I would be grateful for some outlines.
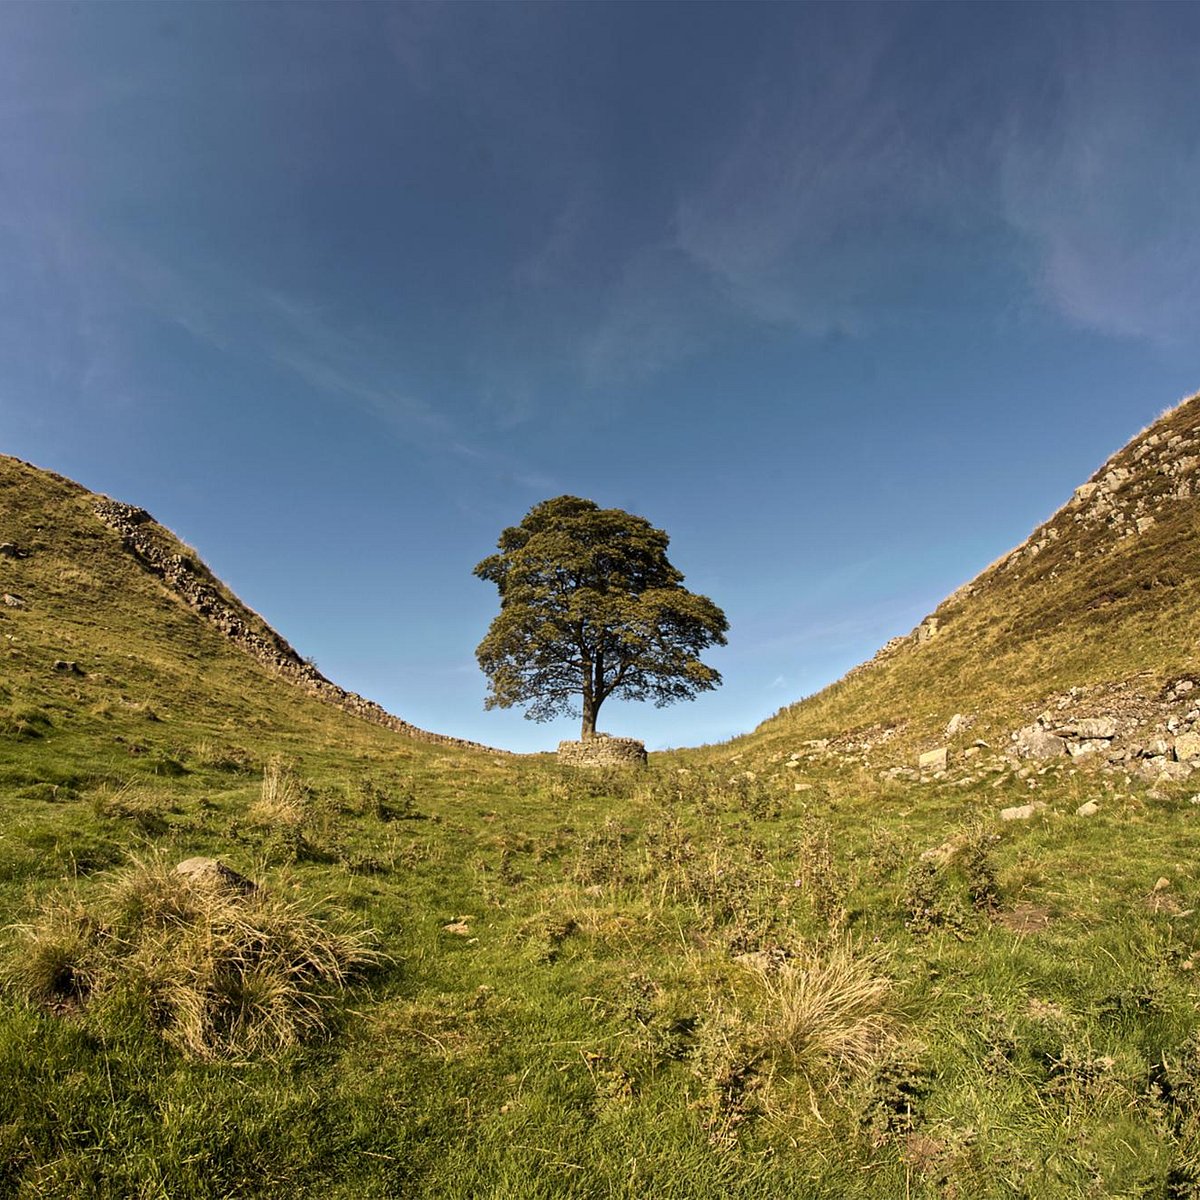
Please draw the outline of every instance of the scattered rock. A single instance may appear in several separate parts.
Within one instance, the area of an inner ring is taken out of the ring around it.
[[[1110,747],[1109,741],[1105,740],[1083,740],[1065,742],[1068,753],[1073,757],[1108,751]]]
[[[1145,760],[1137,767],[1137,774],[1142,778],[1152,783],[1171,782],[1185,779],[1191,774],[1192,768],[1188,763],[1177,762],[1164,756],[1156,756]]]
[[[1156,881],[1152,889],[1153,893],[1158,893],[1167,890],[1171,887],[1171,880],[1166,877],[1160,876]]]
[[[1180,762],[1191,762],[1200,758],[1200,733],[1190,732],[1180,734],[1175,738],[1174,749],[1176,759]]]
[[[999,818],[1003,821],[1026,820],[1030,819],[1038,812],[1046,809],[1047,805],[1040,801],[1035,801],[1028,804],[1006,808],[1000,811]]]
[[[793,784],[793,791],[797,793],[801,793],[813,790],[814,786],[812,783],[804,782],[797,782]]]
[[[916,640],[919,645],[924,644],[933,639],[939,633],[939,619],[935,617],[929,617],[917,627],[916,634]]]
[[[1099,812],[1100,808],[1099,804],[1095,800],[1090,800],[1079,806],[1076,810],[1076,815],[1085,818],[1093,816]]]
[[[467,937],[471,936],[470,921],[474,918],[465,915],[457,917],[452,921],[443,925],[442,930],[453,935]]]
[[[973,718],[960,714],[954,714],[950,719],[945,728],[945,737],[950,738],[970,727],[973,722]]]
[[[946,746],[920,754],[918,761],[918,766],[923,771],[935,771],[944,770],[947,765],[948,752]]]
[[[1077,718],[1054,730],[1055,735],[1066,737],[1073,737],[1085,740],[1110,740],[1117,736],[1117,721],[1110,717],[1099,717],[1097,718]]]
[[[9,593],[3,593],[1,599],[6,607],[17,609],[22,609],[26,606],[23,598],[17,595]]]
[[[256,883],[218,860],[209,857],[197,856],[180,862],[175,868],[176,873],[187,878],[190,882],[210,887],[216,887],[246,895],[256,891]]]
[[[920,861],[931,862],[940,868],[948,865],[964,848],[966,841],[966,835],[956,835],[937,847],[932,847],[922,852],[919,857]]]
[[[1015,743],[1013,749],[1018,756],[1023,758],[1046,759],[1067,755],[1066,743],[1062,738],[1048,732],[1037,724],[1018,729],[1013,736]]]

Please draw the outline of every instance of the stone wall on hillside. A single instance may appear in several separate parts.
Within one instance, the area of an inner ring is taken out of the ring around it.
[[[363,719],[423,742],[506,753],[474,742],[422,730],[390,714],[379,705],[328,680],[261,619],[244,606],[223,594],[214,576],[202,564],[171,548],[172,538],[145,510],[105,498],[98,498],[92,509],[99,520],[120,535],[124,546],[145,568],[158,577],[186,604],[266,668],[299,687],[305,693]]]
[[[647,753],[643,742],[633,738],[615,737],[605,734],[598,734],[591,738],[580,741],[560,741],[557,752],[558,761],[566,765],[587,767],[644,766],[647,762]]]

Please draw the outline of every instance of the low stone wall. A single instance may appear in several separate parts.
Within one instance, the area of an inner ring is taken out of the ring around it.
[[[422,730],[385,711],[381,706],[326,679],[312,664],[302,659],[296,651],[258,615],[251,612],[226,590],[202,563],[176,551],[173,536],[144,510],[99,496],[93,506],[96,518],[119,534],[124,546],[148,571],[155,575],[187,605],[264,666],[316,698],[370,722],[423,742],[490,751],[493,755],[509,753],[466,740]]]
[[[644,766],[647,762],[647,753],[643,742],[636,739],[599,734],[592,738],[580,741],[560,741],[556,755],[559,762],[567,765],[586,767]]]

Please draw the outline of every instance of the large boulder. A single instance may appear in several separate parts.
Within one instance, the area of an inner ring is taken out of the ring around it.
[[[1018,730],[1013,736],[1014,740],[1013,750],[1020,758],[1049,759],[1068,754],[1064,739],[1035,724]]]
[[[1175,738],[1174,751],[1176,759],[1180,762],[1191,762],[1200,759],[1200,733],[1193,732],[1181,733]]]

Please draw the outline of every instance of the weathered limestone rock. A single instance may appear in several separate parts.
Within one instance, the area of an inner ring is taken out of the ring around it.
[[[170,551],[163,532],[146,510],[100,497],[92,506],[97,519],[120,535],[124,548],[191,608],[256,660],[311,695],[362,719],[403,734],[418,741],[506,753],[474,742],[425,731],[387,712],[381,706],[326,679],[311,662],[304,660],[281,636],[244,607],[230,601],[208,569],[188,556]]]
[[[1039,800],[1024,805],[1009,807],[1000,811],[999,818],[1003,821],[1026,820],[1030,819],[1038,812],[1046,809],[1047,805]]]
[[[1059,757],[1067,753],[1066,744],[1062,738],[1050,733],[1038,725],[1033,725],[1017,730],[1014,736],[1014,751],[1021,758],[1047,759]]]
[[[1099,717],[1095,718],[1075,718],[1053,732],[1059,736],[1071,736],[1084,740],[1099,739],[1110,740],[1117,736],[1117,721],[1110,717]]]
[[[939,618],[931,617],[918,626],[916,633],[916,637],[918,644],[924,644],[934,638],[939,633]]]
[[[1190,732],[1180,734],[1175,738],[1174,749],[1176,759],[1180,762],[1192,762],[1200,758],[1200,733]]]
[[[971,718],[961,714],[955,714],[950,719],[945,728],[945,736],[949,738],[966,729],[973,723]]]
[[[604,734],[598,734],[591,738],[580,741],[560,741],[557,752],[558,761],[567,765],[586,767],[643,766],[647,761],[647,753],[643,742],[632,738],[614,737]]]
[[[946,769],[948,758],[948,752],[945,746],[919,754],[918,766],[922,772],[932,772]]]
[[[216,859],[200,856],[196,856],[183,861],[175,867],[175,872],[185,877],[191,882],[210,887],[216,887],[245,895],[257,890],[254,882]]]
[[[1076,810],[1076,815],[1085,818],[1093,816],[1099,812],[1100,806],[1096,801],[1090,800],[1079,806]]]
[[[1138,768],[1137,773],[1140,777],[1153,783],[1170,782],[1186,779],[1191,773],[1192,767],[1187,763],[1174,761],[1164,756],[1154,756],[1143,761]]]
[[[4,593],[0,598],[6,607],[17,609],[21,609],[25,607],[25,602],[22,597],[9,593]]]
[[[1102,752],[1106,752],[1110,746],[1109,740],[1096,740],[1068,741],[1066,745],[1067,751],[1073,757]]]

